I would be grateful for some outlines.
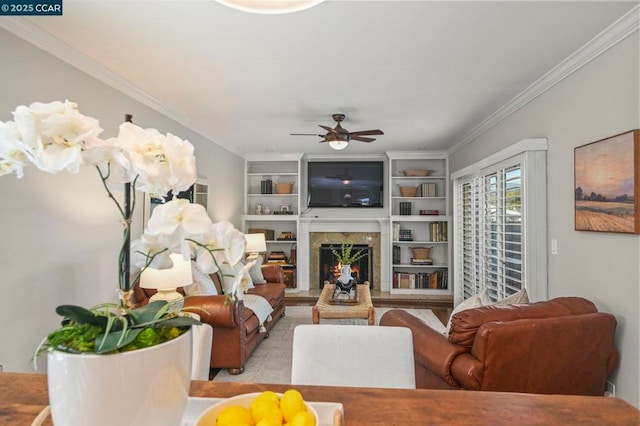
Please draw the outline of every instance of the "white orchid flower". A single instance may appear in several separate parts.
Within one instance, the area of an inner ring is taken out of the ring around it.
[[[65,169],[72,173],[77,173],[82,162],[82,149],[86,140],[97,137],[102,131],[97,120],[79,113],[76,103],[67,102],[33,103],[29,107],[21,106],[14,111],[14,117],[23,138],[23,142],[34,151],[35,158],[34,163],[39,169],[51,173],[56,173]]]
[[[24,174],[23,170],[25,166],[30,164],[29,158],[30,154],[30,150],[22,141],[18,127],[15,122],[0,122],[0,151],[0,176],[11,173],[15,173],[18,178],[22,178]]]
[[[170,258],[171,251],[160,242],[157,236],[144,234],[140,239],[136,240],[131,243],[131,264],[136,267],[142,269],[148,266],[157,269],[164,269],[172,267],[173,263]],[[147,265],[150,257],[153,257],[152,261]]]
[[[202,205],[190,203],[189,200],[176,198],[166,203],[155,207],[148,224],[146,233],[157,235],[165,246],[173,249],[179,247],[183,240],[191,236],[200,235],[206,233],[211,225],[211,221]]]
[[[128,152],[132,167],[139,176],[136,185],[137,189],[153,195],[164,196],[170,191],[179,192],[188,189],[197,179],[193,147],[188,141],[184,141],[170,134],[166,136],[162,135],[155,129],[143,129],[130,123],[122,123],[118,138],[124,149]]]

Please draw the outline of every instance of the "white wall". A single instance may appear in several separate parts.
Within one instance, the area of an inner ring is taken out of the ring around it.
[[[50,175],[29,167],[21,181],[13,175],[0,177],[0,295],[0,363],[6,371],[25,372],[32,371],[30,359],[41,339],[59,323],[60,318],[55,313],[55,306],[65,303],[88,305],[107,300],[116,300],[117,278],[117,257],[122,238],[116,206],[108,199],[95,170],[83,169],[78,176],[65,173]],[[164,133],[170,132],[193,143],[197,157],[198,175],[209,179],[209,212],[214,220],[230,220],[239,228],[242,211],[244,160],[149,108],[133,100],[5,31],[0,29],[0,50],[3,62],[0,72],[0,121],[9,121],[16,106],[37,101],[45,102],[68,99],[78,103],[82,113],[99,119],[107,137],[115,136],[126,112],[133,114],[133,122],[143,127],[153,127]],[[140,223],[142,203],[139,199],[136,220]]]
[[[614,314],[619,321],[615,341],[620,351],[620,361],[618,369],[610,379],[616,386],[616,395],[640,407],[640,341],[640,272],[639,268],[640,236],[608,233],[578,232],[574,230],[574,194],[573,155],[575,147],[632,129],[640,127],[639,38],[637,32],[625,40],[452,155],[450,159],[450,169],[452,173],[525,138],[548,137],[547,177],[548,205],[548,239],[558,239],[558,254],[548,256],[548,289],[550,298],[562,296],[581,296],[593,301],[600,310]]]

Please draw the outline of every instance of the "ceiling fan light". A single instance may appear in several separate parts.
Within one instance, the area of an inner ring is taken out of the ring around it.
[[[329,146],[335,150],[341,150],[347,147],[348,143],[347,141],[335,140],[337,141],[329,141]]]
[[[253,13],[266,14],[281,14],[301,11],[317,5],[323,2],[325,0],[215,0],[217,2],[241,11]]]

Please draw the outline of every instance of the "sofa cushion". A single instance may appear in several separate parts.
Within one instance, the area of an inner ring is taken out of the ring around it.
[[[597,312],[596,306],[591,302],[583,298],[575,297],[562,297],[548,301],[519,305],[493,305],[480,307],[459,312],[452,316],[452,323],[448,338],[450,342],[464,346],[472,347],[477,331],[483,324],[494,321],[511,321],[515,320],[566,316],[592,313]]]
[[[266,284],[257,284],[251,289],[246,292],[249,294],[253,294],[261,296],[267,300],[272,307],[274,307],[283,300],[283,294],[286,287],[283,283],[268,283]]]
[[[524,304],[529,303],[528,295],[526,289],[523,289],[509,296],[494,303],[494,305],[503,305],[520,304]]]
[[[202,273],[197,267],[193,261],[192,264],[192,269],[193,283],[190,285],[184,287],[185,294],[188,296],[211,295],[215,295],[219,294],[215,284],[209,275]]]
[[[267,282],[264,277],[262,270],[263,258],[259,254],[256,258],[257,261],[255,265],[249,270],[249,274],[254,285],[257,284],[263,284]],[[246,260],[249,261],[249,259]]]
[[[446,326],[446,330],[444,334],[447,334],[450,330],[452,324],[452,320],[453,316],[459,312],[469,309],[476,308],[488,305],[492,303],[488,296],[487,290],[483,289],[482,291],[466,299],[456,306],[453,310],[449,318],[449,320]]]

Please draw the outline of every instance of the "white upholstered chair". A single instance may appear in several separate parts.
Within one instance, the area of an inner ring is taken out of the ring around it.
[[[208,324],[203,323],[200,325],[192,326],[192,357],[191,380],[201,380],[205,381],[209,380],[213,332],[212,327]]]
[[[415,389],[415,377],[412,334],[409,328],[401,327],[388,327],[353,325],[318,324],[320,325],[299,325],[294,330],[292,360],[292,384],[392,388]]]

